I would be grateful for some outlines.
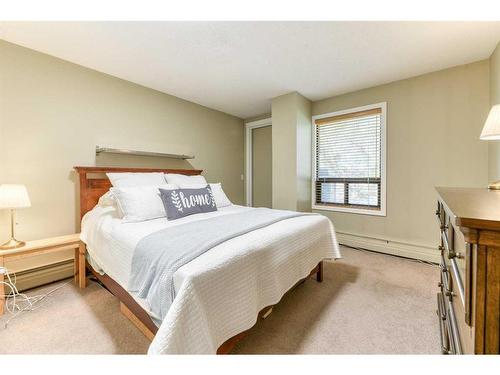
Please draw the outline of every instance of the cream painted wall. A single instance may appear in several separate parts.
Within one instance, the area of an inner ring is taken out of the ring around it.
[[[297,126],[296,130],[297,134],[296,151],[296,167],[297,201],[297,210],[311,212],[311,168],[312,162],[311,158],[312,152],[311,146],[312,142],[312,135],[311,131],[312,121],[312,103],[306,98],[301,95],[298,95],[297,100]]]
[[[272,176],[273,195],[272,193],[273,208],[295,210],[297,209],[296,192],[296,164],[297,158],[295,146],[297,138],[296,127],[295,99],[296,93],[290,93],[272,99],[272,137],[273,141],[272,150],[273,157]]]
[[[306,211],[311,211],[310,197],[311,157],[311,102],[297,92],[293,92],[272,99],[272,130],[273,146],[272,150],[273,158],[273,208]]]
[[[500,41],[489,60],[490,64],[490,105],[500,104]],[[488,163],[489,167],[489,181],[492,182],[500,179],[500,142],[496,141],[488,141],[489,161]]]
[[[381,217],[325,211],[318,211],[332,219],[337,231],[420,246],[436,247],[439,235],[434,215],[436,198],[435,186],[485,187],[488,179],[488,144],[479,140],[479,135],[489,108],[489,61],[482,61],[347,94],[313,102],[312,111],[314,115],[387,101],[387,217]]]
[[[270,113],[267,113],[263,114],[249,118],[247,118],[244,120],[245,124],[255,121],[271,118],[272,114]]]
[[[32,208],[18,211],[18,238],[29,240],[71,233],[79,230],[76,188],[76,176],[72,168],[77,165],[102,165],[201,168],[209,181],[221,181],[228,196],[235,203],[244,204],[243,183],[240,177],[244,172],[244,156],[243,149],[244,127],[241,119],[43,54],[5,42],[0,40],[0,183],[21,183],[27,186],[32,202]],[[189,162],[159,158],[111,156],[95,156],[95,145],[104,145],[178,153],[193,154],[197,157]],[[57,260],[61,256],[32,260],[12,265],[16,269],[28,268]],[[8,238],[8,215],[0,211],[0,242]]]
[[[497,45],[490,58],[490,94],[491,104],[500,104],[500,41]]]

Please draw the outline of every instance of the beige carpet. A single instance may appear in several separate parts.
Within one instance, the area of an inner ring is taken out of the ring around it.
[[[237,346],[235,353],[284,354],[292,353],[315,354],[333,354],[378,353],[382,354],[439,353],[438,323],[435,311],[435,298],[438,267],[385,255],[343,248],[344,259],[325,265],[325,282],[319,284],[311,278],[286,295],[267,319],[259,321],[252,329],[246,339]],[[0,318],[0,353],[146,353],[149,341],[119,312],[119,303],[114,297],[94,282],[84,290],[79,290],[72,284],[68,284],[45,299],[36,311],[25,313],[11,321],[6,329],[3,325],[10,314]],[[36,294],[53,289],[59,283],[34,290],[30,294]]]

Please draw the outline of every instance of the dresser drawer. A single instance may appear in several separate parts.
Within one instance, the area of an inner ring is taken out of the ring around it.
[[[441,344],[441,349],[444,354],[462,354],[461,336],[456,319],[455,307],[452,301],[452,292],[450,288],[449,276],[446,268],[441,265],[441,279],[440,286],[441,290],[437,295],[437,313],[439,321]]]
[[[442,263],[445,264],[450,276],[450,284],[456,297],[462,304],[462,310],[465,312],[463,318],[467,324],[470,324],[470,309],[471,305],[470,298],[471,264],[471,256],[470,245],[466,243],[463,235],[454,225],[454,216],[446,211],[445,205],[439,204],[443,213],[438,216],[440,216],[440,247],[442,254]],[[462,320],[462,315],[458,317]],[[444,224],[441,224],[442,219]]]
[[[454,290],[454,278],[453,273],[450,273],[450,280],[451,296],[448,297],[449,303],[453,309],[456,328],[459,337],[461,349],[461,353],[467,354],[474,353],[473,329],[466,320],[466,313],[464,307],[460,298]]]
[[[448,341],[443,340],[443,335],[441,336],[443,349],[443,353],[447,350],[448,354],[473,353],[473,331],[466,321],[466,314],[465,309],[458,291],[459,286],[459,282],[457,282],[456,273],[450,268],[453,261],[445,257],[445,252],[443,251],[441,256],[440,273],[440,292],[442,300],[441,312],[444,317],[444,323],[440,329],[444,329]]]
[[[437,313],[439,322],[439,326],[441,347],[441,352],[444,354],[452,354],[451,350],[450,341],[450,331],[447,322],[446,308],[445,301],[443,295],[440,291],[437,295]]]

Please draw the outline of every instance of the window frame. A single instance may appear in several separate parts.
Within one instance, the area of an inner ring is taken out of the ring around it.
[[[386,177],[387,163],[386,146],[387,140],[386,121],[387,101],[373,104],[312,116],[312,159],[311,200],[311,208],[314,210],[332,211],[386,217],[386,203],[387,199],[386,192]],[[317,147],[316,140],[316,125],[315,121],[319,119],[348,114],[378,108],[381,110],[381,153],[380,198],[380,209],[372,209],[363,207],[345,206],[339,206],[316,204],[316,186],[317,162],[316,151]]]

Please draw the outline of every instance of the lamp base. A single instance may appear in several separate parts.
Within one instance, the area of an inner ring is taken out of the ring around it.
[[[19,248],[24,246],[25,244],[25,242],[23,241],[19,241],[14,238],[11,238],[9,241],[1,245],[0,246],[0,250],[5,250]]]

